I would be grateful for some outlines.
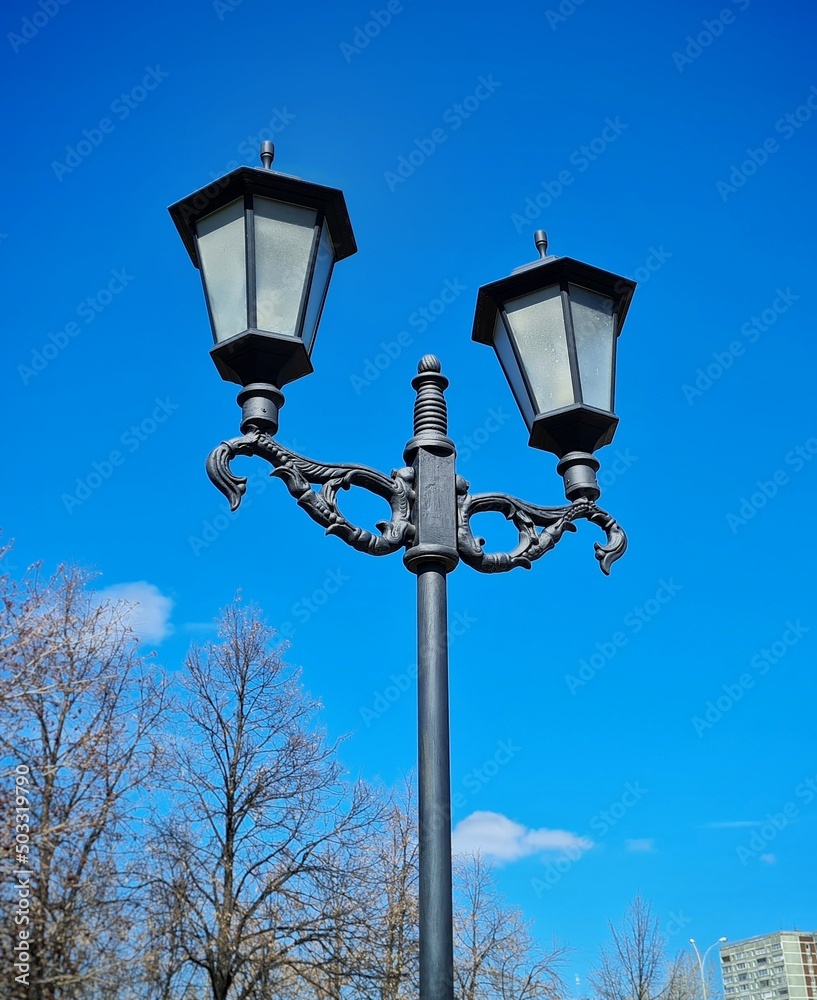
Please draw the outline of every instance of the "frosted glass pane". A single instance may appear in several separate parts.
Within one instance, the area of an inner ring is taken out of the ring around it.
[[[243,200],[238,200],[206,217],[196,224],[198,250],[202,273],[214,327],[215,342],[221,342],[247,329],[246,286],[246,267]]]
[[[312,346],[319,321],[327,288],[331,275],[335,257],[328,226],[324,223],[319,246],[302,335],[307,352],[311,353]]]
[[[501,314],[498,312],[493,337],[493,344],[505,374],[529,431],[532,429],[535,414],[532,402],[513,351]]]
[[[544,413],[571,405],[575,402],[571,376],[560,290],[557,285],[513,299],[505,307],[516,344],[532,389],[537,412]]]
[[[614,336],[612,307],[613,299],[575,285],[570,284],[571,309],[578,359],[583,400],[586,404],[611,412]]]
[[[298,332],[299,309],[307,274],[316,218],[315,210],[254,197],[255,225],[256,289],[257,329],[294,337]]]

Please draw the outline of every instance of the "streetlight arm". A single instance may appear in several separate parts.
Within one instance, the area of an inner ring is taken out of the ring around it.
[[[228,499],[232,511],[237,509],[246,491],[247,478],[234,475],[230,462],[237,456],[258,456],[273,465],[273,475],[283,480],[291,495],[313,520],[357,550],[380,557],[407,547],[409,564],[428,552],[428,544],[441,543],[451,570],[459,559],[483,574],[504,572],[520,567],[526,569],[553,548],[566,531],[576,531],[574,520],[585,519],[599,526],[607,535],[607,544],[595,543],[595,554],[605,575],[627,549],[627,537],[615,520],[588,496],[577,496],[568,506],[543,507],[503,493],[469,494],[469,483],[454,472],[454,444],[446,437],[447,415],[443,393],[449,382],[440,372],[439,360],[429,356],[423,360],[413,384],[417,392],[415,407],[415,437],[408,443],[405,456],[406,465],[387,475],[360,464],[324,464],[292,452],[274,439],[282,396],[276,388],[253,385],[238,395],[243,407],[242,436],[223,442],[207,457],[207,473],[212,482]],[[378,534],[351,523],[338,507],[338,493],[353,486],[363,488],[389,502],[391,519],[377,523]],[[472,532],[471,517],[486,512],[501,512],[518,530],[519,542],[511,552],[484,552],[485,540]],[[592,456],[577,455],[594,463]]]
[[[607,536],[607,545],[595,544],[595,553],[603,572],[609,575],[611,565],[626,552],[627,540],[625,533],[612,517],[592,502],[583,498],[563,507],[541,507],[505,494],[468,494],[468,483],[458,476],[458,550],[462,560],[476,570],[486,573],[504,572],[519,567],[530,569],[532,562],[549,552],[561,538],[565,531],[575,531],[576,527],[572,522],[578,519],[586,519],[602,528]],[[499,512],[512,522],[519,532],[519,543],[512,552],[486,553],[483,549],[485,540],[474,535],[470,525],[470,517],[483,512]],[[537,534],[536,527],[543,529]]]
[[[227,498],[233,511],[237,509],[246,490],[247,478],[236,476],[229,467],[232,459],[239,455],[262,457],[274,467],[273,475],[283,480],[289,492],[312,519],[356,549],[374,555],[386,555],[412,543],[414,528],[411,517],[413,469],[401,467],[389,476],[363,465],[347,464],[329,465],[306,458],[284,447],[265,432],[250,426],[244,435],[224,442],[212,451],[206,462],[207,473],[212,482]],[[391,506],[391,520],[377,523],[380,534],[375,534],[352,523],[340,512],[337,500],[338,491],[359,486],[385,499]],[[313,491],[311,485],[321,485],[320,492]]]

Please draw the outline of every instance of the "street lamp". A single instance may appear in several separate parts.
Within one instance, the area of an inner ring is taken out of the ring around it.
[[[310,355],[335,261],[355,253],[357,249],[342,192],[266,169],[242,167],[172,206],[169,210],[195,266],[200,269],[215,343],[211,354],[221,377],[245,386],[253,382],[270,383],[278,387],[312,372]],[[273,162],[272,143],[263,143],[262,159],[265,164]]]
[[[690,938],[689,942],[692,946],[696,954],[701,980],[703,1000],[707,1000],[707,994],[705,974],[705,966],[706,960],[711,950],[719,944],[725,943],[728,939],[724,935],[707,948],[702,958],[694,938]]]
[[[591,453],[611,441],[619,419],[613,414],[616,343],[636,286],[632,281],[572,259],[547,256],[547,236],[542,230],[534,234],[541,260],[516,269],[511,276],[479,289],[472,339],[494,347],[530,433],[530,446],[553,452],[561,459],[558,468],[566,480],[568,500],[583,495],[595,500],[600,494],[594,478],[599,465]]]
[[[547,508],[501,493],[470,494],[468,483],[456,473],[456,449],[449,436],[445,391],[449,384],[433,354],[421,359],[415,379],[414,434],[404,449],[405,465],[388,475],[358,464],[324,464],[296,454],[276,441],[283,385],[313,371],[310,356],[334,262],[355,253],[356,247],[342,192],[271,171],[272,143],[262,144],[263,169],[242,167],[170,207],[169,211],[202,278],[215,342],[211,354],[222,378],[241,384],[242,435],[218,445],[207,459],[208,476],[236,510],[246,490],[247,478],[234,475],[229,464],[237,456],[258,456],[268,461],[301,507],[326,530],[360,551],[380,556],[404,549],[404,563],[418,578],[418,745],[420,1000],[453,1000],[453,959],[448,681],[447,574],[461,561],[484,574],[528,567],[552,548],[579,518],[589,520],[606,532],[606,544],[595,543],[595,553],[605,574],[626,549],[626,536],[613,518],[594,503],[599,496],[594,451],[611,441],[618,420],[613,413],[615,347],[636,283],[568,258],[546,257],[546,234],[536,233],[541,259],[479,290],[472,339],[494,346],[529,429],[531,446],[556,453],[569,505]],[[371,531],[349,522],[337,505],[338,491],[359,486],[387,500],[392,515]],[[518,544],[511,552],[488,552],[469,524],[474,515],[490,511],[503,513],[518,529]]]

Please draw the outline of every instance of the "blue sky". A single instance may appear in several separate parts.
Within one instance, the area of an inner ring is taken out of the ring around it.
[[[597,529],[585,524],[531,571],[486,578],[463,566],[450,578],[452,769],[458,844],[481,844],[501,862],[501,887],[533,920],[543,940],[555,935],[576,949],[572,970],[582,974],[614,918],[640,888],[678,945],[814,925],[817,752],[814,743],[813,671],[817,634],[808,510],[817,486],[817,415],[814,404],[813,282],[817,84],[812,8],[737,0],[679,2],[428,4],[420,0],[276,6],[258,1],[11,0],[2,10],[6,191],[0,223],[6,314],[3,383],[6,483],[0,520],[16,566],[72,560],[99,568],[99,585],[143,600],[146,637],[170,669],[239,587],[284,633],[333,735],[355,731],[342,750],[351,772],[394,781],[415,762],[414,581],[397,556],[374,561],[324,536],[259,462],[246,464],[251,500],[234,516],[203,474],[207,452],[239,429],[233,386],[221,382],[208,356],[210,335],[200,286],[165,207],[240,163],[256,164],[259,141],[275,140],[277,169],[344,189],[360,251],[337,266],[313,357],[315,374],[287,388],[279,439],[311,457],[395,468],[411,431],[411,378],[423,353],[438,353],[449,378],[450,432],[460,446],[459,472],[479,491],[507,491],[545,505],[563,500],[553,456],[533,451],[493,352],[469,341],[477,288],[534,258],[533,230],[547,228],[551,250],[636,278],[640,283],[620,342],[616,441],[601,452],[603,503],[628,531],[631,549],[604,579],[592,554]],[[495,549],[513,540],[509,526],[489,515],[481,529]],[[376,500],[350,496],[346,509],[371,523],[383,514]],[[429,322],[422,317],[446,287],[454,301]]]

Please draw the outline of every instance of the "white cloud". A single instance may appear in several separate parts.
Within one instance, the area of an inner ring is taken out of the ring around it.
[[[760,856],[759,860],[767,864],[775,864],[777,860],[776,856],[771,853],[767,853]]]
[[[656,853],[655,841],[651,838],[641,838],[639,839],[625,839],[625,848],[628,852],[635,853]]]
[[[173,605],[172,599],[163,595],[156,586],[145,581],[138,581],[113,585],[97,592],[97,598],[115,603],[122,602],[135,605],[125,616],[124,620],[143,641],[159,643],[171,633],[172,627],[169,620]]]
[[[484,811],[476,811],[458,823],[451,834],[454,853],[463,854],[477,853],[503,861],[513,861],[523,857],[546,852],[576,852],[580,854],[592,848],[593,842],[568,831],[555,829],[530,829],[499,813]]]

